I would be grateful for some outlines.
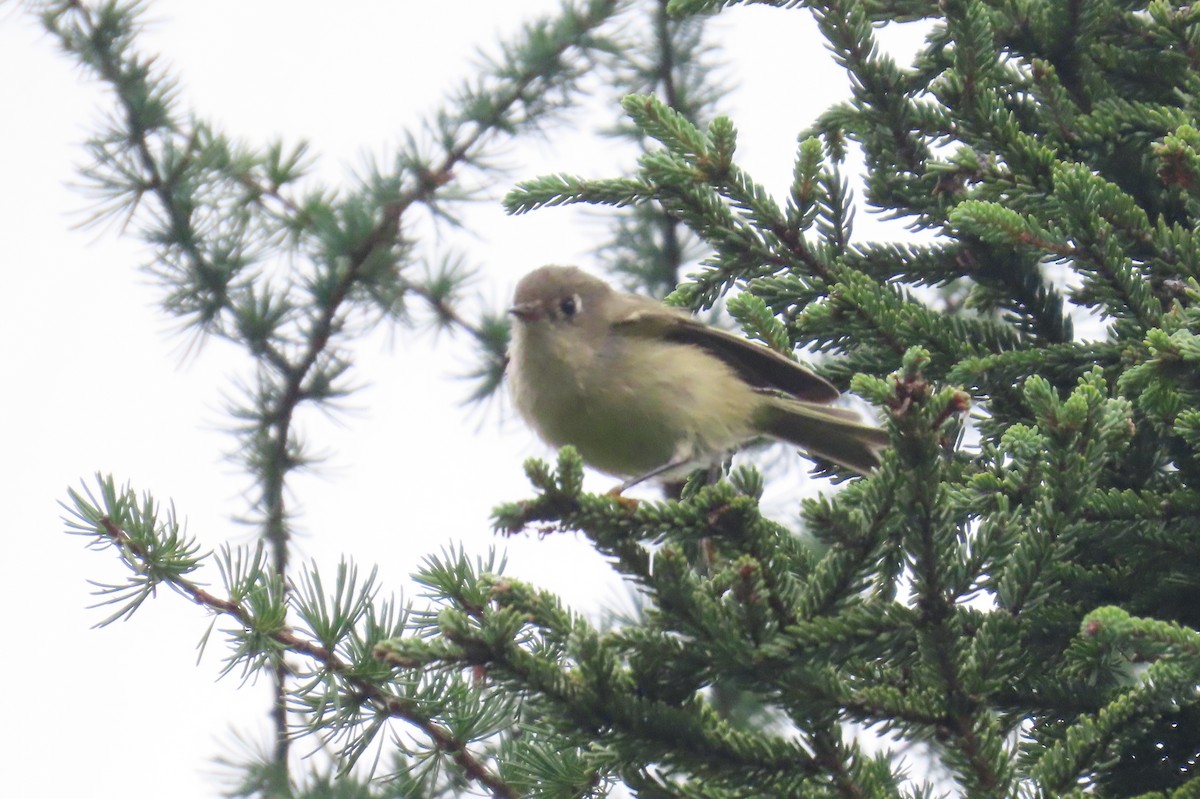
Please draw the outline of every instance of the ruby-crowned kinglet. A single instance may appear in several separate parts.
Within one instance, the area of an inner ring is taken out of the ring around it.
[[[622,477],[660,473],[720,458],[743,443],[764,436],[791,442],[807,452],[864,475],[879,465],[878,453],[889,441],[882,430],[862,423],[855,412],[827,405],[840,396],[835,386],[773,350],[702,323],[687,314],[646,297],[617,292],[606,283],[574,267],[548,266],[531,271],[519,282],[510,312],[515,318],[509,367],[514,404],[542,439],[555,446],[572,445],[589,466]]]

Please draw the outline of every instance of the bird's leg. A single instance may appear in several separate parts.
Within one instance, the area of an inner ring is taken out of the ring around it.
[[[619,496],[626,490],[652,479],[681,469],[691,464],[698,464],[695,455],[683,458],[678,458],[619,484],[605,493],[611,496]],[[712,485],[717,483],[730,466],[730,460],[732,453],[724,458],[712,461],[705,470],[704,484]]]
[[[694,458],[688,458],[669,462],[650,471],[625,481],[606,492],[609,496],[620,496],[624,491],[661,475],[681,468],[692,462]]]

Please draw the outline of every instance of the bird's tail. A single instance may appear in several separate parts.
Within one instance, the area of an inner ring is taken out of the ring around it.
[[[862,422],[859,414],[846,409],[784,397],[773,397],[763,405],[760,429],[769,436],[792,443],[812,455],[827,460],[863,475],[868,474],[880,465],[880,452],[888,446],[889,438],[884,430]]]

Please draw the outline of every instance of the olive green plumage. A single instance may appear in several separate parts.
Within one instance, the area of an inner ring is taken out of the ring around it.
[[[516,407],[538,434],[552,446],[574,446],[587,464],[607,473],[627,477],[714,459],[753,439],[766,436],[791,442],[805,451],[864,475],[876,467],[888,437],[878,428],[862,423],[854,412],[827,405],[840,395],[827,381],[773,350],[704,324],[685,313],[645,297],[614,291],[608,284],[574,267],[546,266],[529,273],[518,283],[511,312],[515,316],[510,362],[512,391]]]

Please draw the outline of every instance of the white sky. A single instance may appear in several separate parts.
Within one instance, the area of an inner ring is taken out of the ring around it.
[[[68,488],[102,470],[174,504],[205,549],[253,540],[249,529],[235,523],[248,482],[223,456],[234,444],[223,409],[233,375],[246,373],[244,355],[215,341],[191,356],[172,319],[158,308],[160,289],[138,268],[150,259],[149,249],[113,227],[79,230],[88,200],[73,187],[84,141],[110,106],[104,90],[87,81],[28,15],[9,2],[0,6],[0,262],[5,277],[0,322],[0,361],[8,386],[0,395],[5,457],[0,464],[8,548],[0,563],[0,595],[9,609],[6,656],[0,659],[10,739],[0,746],[5,795],[155,796],[168,786],[179,797],[216,795],[213,757],[243,752],[233,733],[262,741],[266,735],[267,687],[216,679],[224,649],[217,635],[197,666],[195,647],[209,620],[201,610],[169,592],[146,604],[131,621],[96,631],[88,582],[123,578],[112,553],[89,553],[81,539],[63,535],[58,504]],[[295,550],[330,574],[341,556],[351,557],[366,571],[378,563],[382,584],[412,597],[406,579],[425,555],[456,542],[481,555],[498,546],[508,554],[508,573],[557,592],[573,607],[590,611],[623,603],[624,592],[606,565],[576,536],[494,538],[487,519],[495,504],[531,494],[519,464],[530,455],[547,453],[500,404],[488,412],[460,407],[468,386],[454,377],[472,364],[465,341],[395,328],[379,331],[359,345],[353,411],[334,419],[305,415],[300,426],[327,463],[291,484],[302,533]],[[153,25],[140,49],[161,54],[178,82],[183,104],[236,138],[259,144],[277,136],[310,140],[323,180],[336,186],[369,155],[385,155],[471,72],[472,55],[557,1],[363,2],[154,0]],[[806,12],[735,7],[714,23],[738,90],[721,105],[740,128],[738,161],[776,193],[788,185],[797,131],[849,89]],[[561,134],[508,151],[512,174],[467,219],[478,238],[451,231],[429,251],[464,248],[480,268],[479,301],[500,309],[520,274],[543,263],[581,262],[606,230],[603,213],[556,209],[505,218],[496,201],[513,180],[556,171],[611,177],[632,163],[632,153],[611,151],[580,134],[593,122],[569,117]],[[910,31],[891,38],[910,50],[919,42]],[[606,489],[611,479],[592,475],[590,489]]]

